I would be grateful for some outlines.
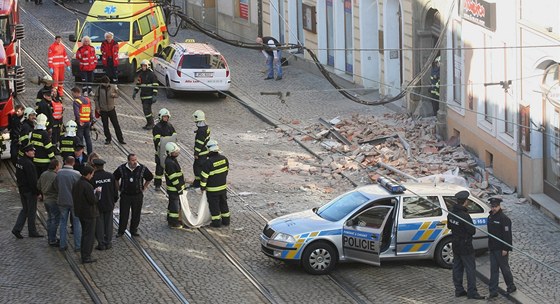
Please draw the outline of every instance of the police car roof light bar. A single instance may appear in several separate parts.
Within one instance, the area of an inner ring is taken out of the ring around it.
[[[379,177],[376,182],[391,193],[395,194],[399,193],[403,193],[406,189],[406,188],[395,181],[387,177]]]

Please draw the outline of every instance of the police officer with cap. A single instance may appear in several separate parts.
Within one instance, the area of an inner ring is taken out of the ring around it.
[[[474,248],[472,244],[472,238],[476,231],[475,227],[467,209],[469,192],[464,190],[455,194],[456,203],[453,207],[452,212],[448,212],[448,220],[447,227],[451,230],[452,234],[453,266],[453,281],[455,288],[455,296],[458,297],[466,296],[470,299],[486,299],[479,294],[476,287],[476,269]],[[467,282],[467,292],[463,286],[463,273],[466,272]]]
[[[513,281],[513,276],[509,264],[509,252],[512,251],[512,239],[511,220],[503,212],[501,205],[502,199],[498,197],[490,197],[489,202],[491,209],[487,222],[487,229],[489,234],[488,245],[490,256],[490,270],[489,297],[493,298],[498,296],[499,271],[501,271],[509,293],[515,292],[517,289]]]
[[[97,250],[104,250],[112,248],[112,241],[113,227],[112,218],[114,206],[118,198],[118,185],[112,173],[108,172],[104,170],[105,160],[98,158],[92,161],[95,170],[92,178],[90,181],[94,187],[101,190],[98,194],[98,201],[99,217],[97,217],[96,230],[96,238],[98,243]]]

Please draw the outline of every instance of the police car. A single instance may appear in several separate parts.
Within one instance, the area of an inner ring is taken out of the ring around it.
[[[272,258],[300,263],[307,272],[313,274],[325,274],[330,272],[338,262],[356,261],[379,266],[384,260],[434,259],[438,265],[451,269],[453,257],[450,232],[447,226],[447,210],[451,210],[455,202],[454,195],[458,192],[466,189],[457,185],[445,184],[435,186],[431,184],[400,184],[382,177],[377,184],[364,186],[341,195],[322,207],[283,216],[268,222],[260,235],[261,249],[264,254]],[[478,229],[473,239],[474,250],[483,250],[487,248],[486,221],[490,209],[486,204],[471,196],[468,200],[468,211]]]
[[[212,46],[206,43],[197,43],[191,39],[187,39],[185,43],[174,43],[166,47],[152,59],[152,64],[154,72],[159,82],[166,86],[166,94],[168,98],[174,98],[176,91],[204,91],[217,92],[219,98],[226,98],[226,92],[230,90],[231,80],[229,67],[224,57]]]

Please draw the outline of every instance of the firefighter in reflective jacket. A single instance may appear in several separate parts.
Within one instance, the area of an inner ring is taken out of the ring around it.
[[[167,219],[170,228],[182,228],[179,218],[180,206],[180,200],[179,196],[183,193],[185,186],[184,176],[181,170],[181,168],[176,158],[179,154],[180,149],[177,144],[170,142],[165,145],[167,155],[165,162],[165,171],[167,190],[169,201]]]
[[[20,135],[18,141],[19,149],[18,156],[21,157],[24,155],[23,148],[30,144],[30,136],[34,129],[35,128],[36,112],[32,107],[25,108],[23,117],[24,119],[22,123]]]
[[[72,95],[74,99],[73,108],[75,120],[78,126],[77,129],[77,136],[80,142],[84,143],[87,149],[87,154],[91,154],[93,150],[91,138],[91,125],[93,121],[93,113],[90,99],[87,97],[81,96],[81,89],[75,86],[72,90]]]
[[[202,191],[206,191],[206,193],[212,220],[211,226],[214,227],[226,226],[230,224],[230,214],[227,202],[227,176],[229,168],[229,163],[227,158],[219,153],[219,147],[217,141],[211,139],[208,141],[207,146],[209,153],[208,158],[202,167],[200,186]]]
[[[154,185],[156,189],[161,188],[164,171],[159,155],[161,138],[170,137],[177,133],[176,132],[173,126],[169,121],[170,117],[170,113],[168,109],[163,108],[158,112],[159,121],[154,127],[152,131],[153,136],[153,140],[155,148],[155,158],[156,168],[154,180]]]
[[[152,129],[154,126],[154,120],[152,112],[152,104],[156,102],[157,98],[158,88],[158,81],[153,71],[149,67],[151,63],[147,60],[143,60],[141,63],[141,69],[137,76],[137,80],[136,85],[133,92],[132,98],[135,99],[139,90],[144,114],[147,122],[143,129]]]
[[[70,66],[71,64],[68,58],[65,47],[61,42],[62,40],[61,36],[57,35],[55,38],[55,42],[51,44],[48,50],[48,65],[54,81],[54,86],[57,90],[59,96],[63,96],[64,68],[66,67],[70,72]]]
[[[53,159],[55,155],[54,152],[54,148],[52,144],[48,133],[46,129],[47,117],[43,114],[37,115],[35,130],[31,134],[31,143],[35,148],[35,157],[33,158],[33,162],[35,166],[37,171],[37,175],[40,176],[43,172],[47,170],[51,159]]]
[[[53,99],[51,100],[52,114],[52,126],[51,141],[56,149],[59,145],[61,134],[61,128],[63,124],[63,116],[64,108],[62,102],[59,100]]]
[[[441,57],[438,55],[435,59],[432,65],[430,80],[431,85],[430,90],[432,107],[435,115],[437,115],[437,111],[439,110],[440,90],[440,71]]]
[[[210,138],[210,130],[205,120],[205,114],[202,110],[197,110],[193,113],[193,117],[197,127],[197,130],[195,131],[194,156],[193,168],[194,178],[195,178],[192,187],[196,188],[200,187],[200,177],[202,166],[205,162],[207,160],[208,150],[206,146]]]
[[[69,120],[65,126],[65,135],[60,141],[60,154],[64,161],[68,156],[74,156],[74,152],[76,144],[81,141],[79,141],[76,135],[77,129],[77,125],[75,121]]]

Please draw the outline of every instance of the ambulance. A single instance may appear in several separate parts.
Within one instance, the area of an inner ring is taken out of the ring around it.
[[[141,61],[145,59],[149,60],[169,44],[169,36],[162,7],[151,1],[141,0],[113,0],[109,1],[97,0],[93,4],[83,24],[77,20],[74,34],[69,35],[69,41],[76,42],[73,48],[73,53],[75,54],[80,46],[82,37],[89,36],[98,57],[98,64],[94,72],[96,75],[104,73],[101,61],[101,54],[100,50],[101,44],[105,39],[105,32],[114,32],[114,38],[119,44],[119,77],[132,81]],[[81,80],[78,61],[74,55],[72,61],[72,73],[77,81]]]

